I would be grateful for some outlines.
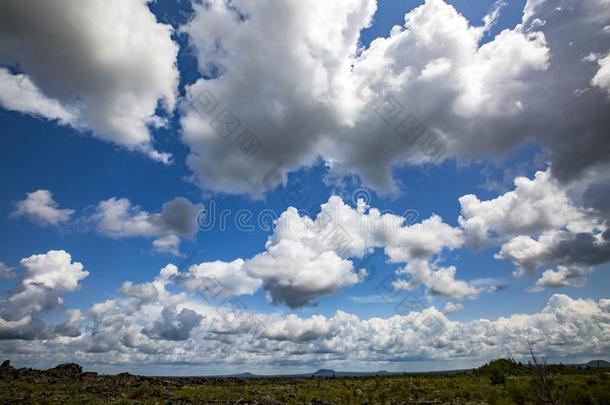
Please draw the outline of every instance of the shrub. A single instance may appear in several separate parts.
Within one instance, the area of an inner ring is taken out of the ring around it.
[[[493,385],[497,385],[504,384],[506,380],[506,376],[499,370],[493,370],[490,375],[490,380],[492,384]]]

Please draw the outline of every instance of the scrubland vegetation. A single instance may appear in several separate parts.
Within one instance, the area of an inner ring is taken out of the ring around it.
[[[50,370],[15,369],[4,365],[0,377],[0,403],[101,403],[260,404],[528,404],[610,404],[609,368],[580,367],[557,365],[526,365],[510,360],[495,360],[475,370],[455,373],[421,374],[400,374],[348,377],[324,377],[308,376],[287,378],[283,377],[226,378],[196,377],[143,377],[124,373],[113,376],[84,373],[79,365],[62,365]]]

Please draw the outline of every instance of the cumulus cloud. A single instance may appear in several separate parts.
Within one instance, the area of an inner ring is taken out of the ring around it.
[[[277,2],[268,0],[257,2],[229,2],[218,0],[194,6],[195,17],[180,30],[188,34],[196,53],[200,72],[209,78],[212,72],[221,71],[220,75],[209,80],[201,79],[187,89],[187,100],[192,107],[186,107],[182,116],[183,140],[191,149],[188,163],[199,182],[209,188],[230,193],[247,193],[257,195],[286,181],[287,172],[313,163],[327,139],[323,134],[334,130],[344,114],[343,109],[350,109],[349,92],[351,86],[350,67],[357,52],[359,31],[370,24],[377,5],[374,0],[351,0],[335,4],[306,1]],[[280,164],[277,175],[265,176]]]
[[[419,260],[415,260],[409,262],[405,268],[399,271],[399,274],[407,274],[411,276],[408,282],[400,279],[393,282],[396,289],[411,289],[420,284],[424,284],[427,288],[427,293],[432,296],[443,296],[451,299],[462,300],[466,298],[475,299],[484,289],[478,288],[464,281],[455,279],[457,269],[453,266],[439,268],[425,261]]]
[[[305,3],[287,3],[279,10],[266,1],[253,4],[216,1],[195,7],[195,16],[184,28],[197,52],[200,70],[208,76],[190,87],[186,97],[190,103],[182,118],[183,138],[192,150],[188,162],[201,184],[223,192],[259,194],[285,181],[287,172],[311,163],[320,154],[335,174],[358,174],[366,183],[382,191],[396,191],[397,186],[391,175],[392,167],[408,163],[417,164],[435,160],[400,137],[402,120],[412,112],[428,133],[442,143],[446,155],[466,159],[503,155],[531,137],[548,149],[559,179],[569,180],[591,168],[605,165],[607,150],[604,134],[608,127],[605,99],[594,92],[580,92],[592,79],[591,66],[581,59],[590,52],[608,52],[604,28],[609,15],[601,0],[584,5],[575,0],[558,8],[559,0],[528,3],[522,24],[505,30],[484,44],[483,39],[499,10],[492,10],[482,26],[474,26],[443,0],[429,0],[406,15],[404,27],[395,26],[388,38],[378,38],[358,53],[358,32],[369,24],[376,5],[372,1],[356,0],[336,6]],[[253,155],[241,153],[245,144],[259,146]],[[267,23],[280,11],[284,17],[280,25]],[[583,135],[576,144],[572,128],[582,128]],[[255,135],[257,142],[244,141],[243,130]],[[588,41],[572,41],[574,35],[588,35]],[[568,105],[579,113],[565,113]],[[257,59],[246,50],[257,49]],[[243,82],[246,77],[257,77],[256,81]],[[265,60],[282,60],[269,66]],[[278,36],[273,30],[289,33]],[[331,18],[336,24],[323,24]]]
[[[565,184],[597,169],[607,174],[609,152],[607,103],[608,22],[610,15],[605,0],[528,0],[521,23],[487,40],[486,35],[501,11],[495,6],[479,25],[466,19],[444,0],[428,0],[405,15],[405,23],[363,48],[359,32],[370,25],[376,9],[375,0],[349,0],[338,5],[313,1],[286,2],[279,6],[271,0],[253,2],[216,0],[193,5],[194,13],[179,31],[188,35],[202,78],[188,86],[180,109],[181,137],[190,150],[187,162],[197,181],[204,187],[227,193],[248,193],[257,197],[285,182],[288,173],[324,160],[333,176],[356,174],[377,191],[396,192],[400,186],[391,175],[394,168],[408,164],[420,165],[454,157],[461,161],[500,157],[531,141],[542,146],[553,163],[553,175]],[[171,41],[172,28],[157,22],[144,0],[104,2],[94,1],[74,7],[65,0],[36,5],[30,2],[7,2],[0,32],[0,64],[11,67],[0,70],[3,106],[65,122],[132,149],[140,149],[163,161],[170,157],[154,150],[148,127],[164,120],[155,114],[158,106],[171,111],[176,101],[177,70],[175,63],[178,45]],[[426,149],[432,139],[439,150],[432,157]],[[174,249],[168,239],[157,244]]]
[[[251,259],[247,264],[247,270],[250,275],[263,280],[264,286],[272,303],[283,303],[292,308],[308,305],[316,304],[320,296],[334,294],[344,287],[351,286],[361,281],[362,276],[352,271],[352,262],[341,258],[333,251],[318,252],[298,241],[284,240],[277,244],[268,246],[267,251]]]
[[[188,238],[194,236],[198,230],[197,213],[203,209],[203,204],[194,204],[184,197],[178,197],[163,205],[161,213],[150,213],[133,204],[126,198],[113,198],[100,202],[91,218],[99,233],[113,238],[136,237],[147,237],[154,238],[153,247],[158,251],[179,255],[178,246],[182,238]]]
[[[488,288],[473,286],[464,281],[457,280],[455,267],[442,268],[431,264],[431,260],[436,260],[441,252],[458,248],[463,244],[462,231],[447,224],[436,214],[417,224],[409,224],[406,216],[384,213],[368,206],[360,199],[354,209],[337,196],[332,196],[326,203],[322,204],[320,212],[313,218],[290,207],[276,220],[274,232],[268,239],[264,251],[248,259],[237,259],[232,262],[208,262],[193,266],[188,271],[177,276],[181,283],[189,289],[203,291],[211,295],[235,296],[254,292],[261,285],[272,303],[283,304],[293,308],[317,304],[321,297],[334,294],[341,290],[363,281],[367,275],[365,269],[355,269],[350,259],[364,257],[378,248],[383,248],[391,264],[409,263],[401,273],[410,275],[410,280],[398,280],[394,287],[401,289],[410,289],[422,284],[426,286],[430,295],[440,295],[457,299],[476,298],[482,291],[492,291]]]
[[[0,105],[7,109],[15,111],[26,112],[30,114],[52,120],[56,120],[60,123],[66,125],[74,121],[73,115],[68,111],[56,100],[50,99],[45,96],[28,77],[22,74],[12,74],[5,68],[0,68]]]
[[[548,270],[544,271],[541,277],[537,281],[531,291],[541,291],[550,288],[557,288],[570,286],[583,287],[586,283],[587,276],[592,272],[591,268],[576,266],[560,266],[555,270]]]
[[[591,81],[591,84],[600,88],[604,90],[610,94],[610,52],[604,57],[597,59],[597,62],[599,66],[599,69]]]
[[[130,281],[124,282],[119,291],[127,298],[134,301],[137,308],[141,307],[148,304],[154,304],[160,302],[166,303],[171,301],[171,294],[167,291],[166,286],[173,283],[173,279],[179,272],[177,266],[170,264],[161,269],[159,274],[152,282],[148,282],[136,284]]]
[[[343,143],[334,142],[333,168],[340,173],[356,172],[369,184],[383,191],[395,191],[398,187],[391,174],[393,167],[408,163],[415,164],[433,162],[446,156],[472,157],[483,154],[487,156],[507,149],[519,142],[515,136],[514,119],[524,109],[528,109],[524,83],[538,75],[548,67],[548,50],[543,34],[527,33],[517,28],[503,31],[491,41],[480,45],[487,28],[472,25],[451,6],[440,0],[429,0],[405,15],[405,26],[394,26],[389,37],[376,39],[355,61],[352,80],[366,89],[360,92],[361,107],[354,119],[354,127],[344,131]],[[441,145],[439,153],[428,153],[424,145],[426,139],[434,139]],[[420,123],[421,131],[414,129],[408,114],[413,114]],[[486,129],[494,127],[493,133]],[[507,69],[498,66],[512,66]]]
[[[610,242],[607,238],[607,232],[602,233],[598,230],[588,233],[573,233],[561,230],[544,232],[538,238],[525,235],[518,236],[503,244],[499,252],[494,256],[498,259],[511,260],[517,266],[516,275],[521,275],[527,272],[531,273],[546,263],[569,265],[583,265],[594,266],[610,261]]]
[[[43,226],[58,225],[67,222],[75,211],[71,209],[62,209],[58,208],[58,204],[53,198],[53,194],[48,190],[41,189],[27,194],[26,199],[15,203],[16,209],[12,212],[11,216],[16,217],[24,216],[34,223]]]
[[[0,104],[9,109],[57,120],[83,131],[89,130],[96,136],[127,148],[141,150],[158,160],[168,161],[169,156],[155,151],[148,126],[160,119],[155,115],[158,105],[171,112],[175,103],[178,72],[175,64],[178,47],[171,39],[172,30],[170,26],[158,23],[145,0],[93,1],[76,5],[68,1],[49,2],[31,0],[5,2],[0,20],[0,65],[18,67],[23,73],[12,74],[6,69],[0,70]]]
[[[162,237],[153,241],[153,247],[155,251],[163,253],[169,253],[175,256],[179,256],[181,255],[179,247],[181,240],[177,235],[171,234],[164,237]]]
[[[153,339],[161,339],[177,341],[186,340],[190,337],[191,331],[200,323],[202,316],[189,309],[182,309],[179,313],[171,308],[167,307],[162,310],[162,317],[151,326],[143,329],[144,334]]]
[[[176,280],[188,290],[198,290],[207,293],[212,297],[225,298],[229,296],[236,296],[246,294],[252,294],[260,287],[261,283],[260,279],[250,277],[244,269],[244,260],[237,259],[231,262],[225,262],[219,261],[202,263],[197,265],[190,266],[187,272],[177,275]]]
[[[354,284],[367,277],[364,271],[355,272],[349,258],[363,257],[377,248],[383,248],[390,263],[421,263],[424,267],[435,256],[445,249],[449,250],[459,247],[462,243],[461,231],[445,224],[439,216],[434,215],[420,223],[409,225],[406,217],[392,214],[383,214],[377,209],[368,207],[361,199],[354,209],[337,196],[333,196],[322,206],[319,214],[313,219],[305,215],[301,216],[295,208],[290,208],[281,215],[277,222],[275,231],[267,243],[266,251],[245,262],[245,268],[252,277],[261,278],[265,289],[273,302],[285,303],[292,307],[307,305],[315,302],[319,296],[335,293],[340,289]],[[425,284],[439,295],[475,296],[477,291],[463,282],[454,280],[455,268],[427,273],[429,277],[416,277],[415,272],[409,273],[413,278],[411,283],[402,282],[399,287],[404,288]],[[440,284],[450,279],[461,287],[466,287],[467,291],[458,292]],[[433,289],[432,282],[439,288]]]
[[[126,282],[121,289],[121,297],[94,304],[85,312],[74,310],[68,312],[66,321],[51,328],[37,318],[36,309],[22,319],[0,317],[0,329],[5,340],[0,340],[0,350],[11,355],[17,361],[25,361],[32,356],[43,356],[53,362],[76,358],[80,362],[95,362],[99,364],[182,363],[224,366],[255,364],[264,368],[288,360],[296,366],[330,362],[348,368],[364,364],[418,360],[449,360],[468,357],[478,362],[510,353],[515,357],[526,356],[528,344],[550,356],[595,356],[606,352],[610,344],[606,333],[610,325],[610,301],[605,299],[597,301],[571,298],[565,295],[553,295],[539,312],[463,322],[452,322],[444,315],[462,309],[462,304],[449,302],[442,312],[433,307],[423,307],[386,318],[360,319],[355,315],[340,311],[329,317],[320,315],[303,318],[296,315],[262,314],[250,311],[244,304],[238,307],[225,300],[215,307],[194,294],[165,287],[181,278],[177,266],[169,265],[162,269],[154,280],[138,284]],[[31,275],[28,285],[44,283],[48,291],[72,291],[84,276],[81,269],[62,253],[50,252],[46,255],[33,256],[22,261]],[[55,263],[41,273],[41,265]],[[19,342],[19,350],[15,350],[14,342]],[[12,295],[20,295],[17,287]]]
[[[88,313],[90,320],[79,337],[59,342],[59,337],[44,341],[38,340],[21,344],[19,351],[11,350],[10,341],[0,342],[0,349],[11,354],[17,361],[26,360],[27,356],[47,354],[50,362],[68,357],[81,361],[101,364],[178,363],[224,367],[254,363],[262,369],[287,361],[296,366],[308,366],[313,363],[333,364],[347,369],[364,365],[419,360],[453,360],[467,356],[477,362],[509,354],[517,358],[526,357],[529,343],[537,351],[564,358],[572,356],[598,356],[606,352],[610,344],[607,331],[610,326],[610,301],[605,299],[598,301],[572,298],[558,294],[552,296],[540,311],[527,314],[516,314],[495,319],[480,319],[464,322],[452,322],[441,312],[433,307],[385,318],[360,319],[355,315],[340,311],[329,317],[318,315],[304,318],[291,314],[286,316],[258,314],[244,309],[237,318],[222,308],[209,307],[192,297],[178,299],[179,304],[161,300],[139,308],[114,300],[94,304]]]
[[[494,241],[502,241],[514,236],[528,234],[537,235],[544,231],[566,228],[574,230],[584,229],[587,225],[587,213],[575,206],[563,187],[551,176],[551,170],[536,172],[533,179],[518,176],[514,181],[515,189],[491,200],[481,201],[473,194],[462,196],[459,200],[461,207],[460,225],[464,229],[468,245],[476,249]]]
[[[77,337],[81,335],[81,331],[80,328],[83,321],[84,317],[80,310],[76,309],[67,311],[68,319],[64,322],[55,326],[53,329],[55,333],[61,336],[72,337]]]
[[[530,291],[540,291],[547,287],[556,287],[585,284],[587,274],[594,270],[587,268],[610,261],[610,245],[607,235],[607,213],[604,194],[606,183],[586,180],[572,187],[564,185],[554,178],[550,169],[537,172],[532,179],[521,177],[514,178],[515,189],[490,200],[481,201],[474,194],[460,197],[461,212],[459,222],[464,231],[467,246],[474,249],[493,244],[502,245],[495,258],[513,261],[516,267],[515,275],[532,274],[544,266],[560,266],[553,269],[547,269]]]
[[[443,309],[443,313],[446,314],[450,314],[462,311],[464,307],[462,304],[458,303],[451,302],[447,302]]]
[[[4,339],[30,339],[49,333],[43,321],[38,318],[39,315],[57,308],[62,302],[61,294],[76,290],[80,281],[88,276],[88,272],[83,270],[83,265],[78,262],[72,262],[71,255],[62,250],[57,251],[50,251],[45,254],[35,255],[22,259],[20,263],[25,272],[14,288],[4,295],[0,301],[0,337]]]

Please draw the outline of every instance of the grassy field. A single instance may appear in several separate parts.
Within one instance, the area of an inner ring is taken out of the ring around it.
[[[240,378],[181,378],[143,377],[124,374],[113,376],[101,376],[85,373],[69,382],[53,377],[29,381],[23,378],[0,380],[0,403],[180,403],[225,404],[503,404],[610,404],[610,384],[608,370],[581,370],[571,367],[550,367],[544,372],[549,387],[542,388],[539,376],[525,369],[514,370],[491,362],[491,366],[470,372],[449,375],[435,374],[410,374],[360,377]]]

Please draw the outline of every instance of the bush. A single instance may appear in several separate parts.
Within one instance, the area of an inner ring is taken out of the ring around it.
[[[493,385],[497,385],[504,384],[506,381],[506,376],[499,370],[493,370],[490,375],[490,380],[492,384]]]

